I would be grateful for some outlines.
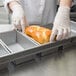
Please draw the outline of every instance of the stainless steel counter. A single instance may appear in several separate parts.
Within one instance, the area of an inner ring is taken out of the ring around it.
[[[43,58],[41,62],[38,63],[32,62],[28,64],[27,62],[25,65],[25,63],[18,66],[16,70],[16,73],[12,75],[17,76],[76,76],[76,48],[70,48],[66,50],[65,51],[64,53],[61,57],[57,55],[52,56],[50,55],[47,57]]]
[[[64,51],[63,55],[59,56],[57,56],[59,55],[55,53],[55,54],[51,56],[52,55],[45,56],[47,57],[42,58],[42,60],[38,63],[34,61],[26,62],[28,63],[23,63],[19,65],[16,66],[16,72],[9,76],[76,76],[76,48],[75,47],[71,47],[68,49],[64,50]],[[0,76],[8,76],[8,72],[6,70],[5,72],[1,71],[0,74]]]

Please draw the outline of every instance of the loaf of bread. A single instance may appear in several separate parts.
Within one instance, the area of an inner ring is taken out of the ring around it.
[[[41,44],[43,44],[49,42],[51,33],[52,31],[50,29],[36,25],[32,25],[25,28],[25,34],[31,37],[35,40]]]

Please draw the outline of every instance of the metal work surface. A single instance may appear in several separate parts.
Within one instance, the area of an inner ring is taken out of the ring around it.
[[[37,63],[33,62],[28,63],[30,64],[26,63],[18,66],[15,74],[12,75],[17,76],[76,76],[76,60],[75,62],[76,58],[76,48],[72,48],[65,50],[65,52],[62,56],[54,55],[52,56],[50,55],[42,59],[41,62]]]
[[[43,57],[39,63],[38,61],[38,63],[34,61],[26,62],[25,62],[21,64],[16,66],[16,68],[15,73],[14,73],[10,75],[8,75],[8,73],[7,69],[0,71],[0,76],[76,76],[76,48],[75,47],[71,47],[68,49],[64,50],[63,54],[61,56],[56,53],[52,54],[53,55],[49,54],[49,55],[44,57],[44,59]]]

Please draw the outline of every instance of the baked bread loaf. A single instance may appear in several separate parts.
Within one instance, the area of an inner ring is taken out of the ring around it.
[[[42,44],[46,43],[50,41],[50,36],[52,31],[50,29],[36,25],[30,25],[32,26],[27,26],[25,29],[25,34],[31,37],[35,40],[41,44]]]

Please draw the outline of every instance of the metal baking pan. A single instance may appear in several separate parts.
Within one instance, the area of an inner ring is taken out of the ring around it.
[[[0,39],[2,39],[2,40],[9,49],[11,52],[10,54],[5,57],[4,56],[1,60],[0,58],[0,63],[6,61],[6,59],[10,61],[10,62],[13,61],[14,61],[21,58],[26,58],[30,56],[31,57],[33,57],[35,55],[44,56],[52,52],[56,53],[54,52],[56,51],[60,51],[64,49],[65,47],[69,47],[68,46],[73,44],[76,43],[76,36],[75,29],[73,29],[75,26],[75,24],[71,23],[71,30],[73,30],[71,33],[71,35],[69,39],[67,39],[60,41],[56,41],[55,43],[51,43],[49,42],[46,44],[42,44],[42,45],[36,42],[36,41],[25,35],[20,32],[16,31],[12,31],[0,33]],[[48,26],[44,26],[49,28],[53,26],[51,25],[46,25]],[[31,58],[26,59],[28,60]]]
[[[10,52],[7,56],[2,58],[1,60],[0,58],[0,63],[7,62],[8,59],[10,61],[11,60],[12,62],[11,57],[13,60],[12,55],[13,55],[17,53],[18,53],[29,50],[30,49],[34,48],[39,45],[36,43],[35,43],[27,38],[28,37],[19,32],[15,30],[14,31],[2,32],[0,34],[1,44],[2,42],[3,48],[4,46],[6,50],[7,49],[8,52]],[[2,54],[0,54],[1,56],[6,55],[6,51],[2,51],[1,50]],[[24,55],[23,55],[18,58],[24,57]],[[16,59],[15,57],[14,61]]]

